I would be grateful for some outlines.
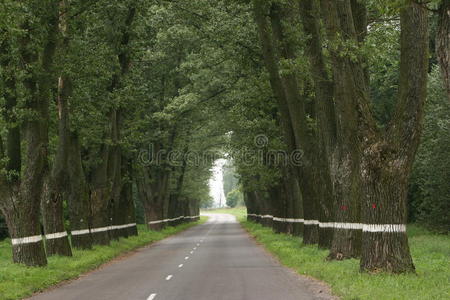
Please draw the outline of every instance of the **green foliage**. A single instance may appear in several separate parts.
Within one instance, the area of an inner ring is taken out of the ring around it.
[[[364,47],[370,70],[370,89],[375,116],[381,126],[386,126],[391,119],[391,114],[393,113],[397,97],[399,73],[400,53],[400,47],[399,43],[400,33],[400,25],[398,20],[379,22],[371,24]]]
[[[425,116],[422,140],[417,156],[414,168],[411,189],[415,188],[415,192],[412,192],[413,206],[415,212],[415,216],[418,221],[439,232],[446,233],[450,232],[450,189],[450,121],[449,117],[450,113],[450,104],[446,97],[438,67],[436,65],[429,77],[428,100],[425,106]]]
[[[239,179],[238,180],[238,175],[235,170],[232,160],[227,160],[222,169],[223,179],[223,187],[224,193],[226,196],[230,192],[238,187]]]
[[[238,189],[235,189],[226,194],[226,205],[233,208],[239,205],[243,205],[243,196],[242,192]]]

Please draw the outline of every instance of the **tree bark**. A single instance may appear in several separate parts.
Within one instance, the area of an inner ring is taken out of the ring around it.
[[[103,150],[101,151],[103,160],[96,169],[91,180],[90,201],[90,210],[92,214],[91,219],[91,233],[94,244],[105,245],[109,245],[111,237],[110,238],[109,229],[111,225],[111,202],[112,184],[109,180],[107,175],[108,151],[104,149],[109,147],[103,144]]]
[[[419,143],[422,125],[423,107],[426,98],[428,63],[428,12],[422,5],[410,0],[401,11],[401,42],[400,74],[399,95],[395,112],[385,136],[377,138],[369,135],[364,148],[364,154],[362,168],[362,176],[364,184],[364,206],[362,218],[364,224],[363,237],[361,271],[385,271],[395,273],[414,272],[414,267],[408,245],[406,230],[407,212],[406,213],[408,181],[414,159]]]
[[[270,4],[263,3],[262,1],[253,1],[253,7],[255,20],[257,24],[266,68],[269,74],[271,87],[278,104],[278,108],[280,112],[284,139],[290,154],[297,150],[297,145],[300,141],[305,139],[306,131],[304,127],[300,124],[300,120],[296,117],[292,120],[291,111],[293,116],[297,113],[302,113],[302,106],[293,106],[292,104],[297,100],[295,96],[295,78],[285,78],[284,84],[280,77],[278,64],[277,51],[271,36],[271,31],[266,16],[270,10]],[[316,213],[316,205],[314,195],[311,197],[305,197],[306,190],[312,186],[307,183],[312,179],[305,174],[300,175],[300,184],[303,197],[304,214],[305,218],[317,220]],[[318,239],[317,221],[311,223],[305,224],[304,229],[307,234],[304,234],[304,243],[316,243]],[[303,166],[301,172],[309,172]],[[288,106],[291,102],[291,108]],[[294,127],[293,122],[296,122]]]
[[[336,201],[330,173],[335,163],[333,159],[333,152],[336,151],[336,122],[333,96],[334,94],[333,83],[327,70],[326,61],[323,53],[322,46],[320,19],[320,10],[317,1],[311,0],[300,1],[300,13],[303,27],[309,38],[306,44],[306,54],[309,59],[311,72],[313,79],[315,91],[315,107],[319,147],[319,162],[320,164],[319,171],[320,184],[323,195],[319,198],[322,200],[320,204],[322,208],[320,211],[319,220],[322,224],[332,224],[334,221],[334,204]],[[331,248],[334,229],[329,226],[320,226],[319,247],[326,248]]]
[[[68,155],[68,164],[70,188],[68,197],[69,217],[71,232],[71,238],[72,246],[81,249],[92,249],[93,241],[90,229],[92,228],[91,209],[88,184],[87,186],[85,173],[83,169],[81,154],[81,148],[79,140],[79,137],[76,132],[72,132],[69,136],[70,145]],[[67,77],[64,81],[66,87],[69,83]]]
[[[89,197],[85,174],[82,164],[80,147],[78,134],[71,131],[70,122],[70,100],[73,93],[73,89],[71,77],[63,70],[58,82],[58,95],[57,99],[58,115],[58,127],[59,143],[56,157],[48,187],[50,188],[52,198],[60,197],[59,201],[54,202],[59,206],[57,209],[58,213],[62,213],[62,205],[65,200],[68,206],[70,227],[71,231],[71,241],[72,247],[84,249],[88,249],[92,248],[92,239],[90,233],[90,224],[89,220],[90,214],[89,201]],[[60,1],[60,14],[59,27],[62,37],[62,41],[60,47],[60,52],[65,56],[70,50],[70,46],[72,22],[68,15],[70,8],[70,4],[65,0]],[[53,201],[49,197],[48,201]],[[60,216],[57,220],[61,220]]]
[[[442,0],[441,4],[438,11],[439,15],[438,20],[438,27],[436,39],[436,51],[441,71],[442,76],[447,94],[449,102],[450,100],[450,0]]]
[[[123,231],[122,236],[127,237],[134,236],[138,235],[137,225],[130,226],[133,224],[136,224],[136,218],[135,207],[133,199],[133,184],[132,160],[126,157],[122,157],[122,173],[124,176],[123,185],[121,195],[121,201],[123,209],[124,218],[122,223],[128,225]]]
[[[66,197],[68,189],[67,154],[68,140],[66,127],[68,123],[68,115],[67,98],[58,96],[59,119],[58,124],[58,136],[59,134],[58,148],[53,168],[51,171],[48,160],[45,162],[44,173],[44,184],[41,202],[41,206],[46,243],[46,252],[48,256],[55,255],[68,256],[72,256],[72,253],[67,233],[65,229],[64,220],[63,203]],[[52,8],[51,16],[49,20],[49,27],[47,40],[44,48],[42,62],[43,74],[39,83],[40,97],[42,102],[48,107],[48,100],[51,96],[51,88],[54,81],[53,62],[57,45],[57,35],[59,23],[58,13],[59,11],[56,2]],[[48,120],[42,134],[48,144]],[[46,109],[46,121],[50,118]],[[58,88],[62,88],[59,81]]]
[[[139,196],[141,199],[144,205],[146,224],[150,230],[162,230],[166,224],[162,221],[165,220],[164,211],[164,204],[165,194],[167,193],[169,174],[166,172],[157,172],[153,178],[150,174],[150,170],[146,167],[142,167],[138,169],[138,174],[136,181]]]
[[[361,228],[354,224],[360,223],[360,201],[361,197],[360,166],[361,146],[358,142],[367,131],[374,127],[374,122],[370,112],[368,100],[368,91],[366,71],[363,66],[363,58],[358,57],[357,61],[352,60],[348,55],[340,55],[341,49],[337,48],[332,51],[332,58],[337,130],[337,146],[332,155],[331,171],[336,202],[333,209],[335,213],[335,222],[340,225],[335,228],[329,259],[335,259],[339,260],[359,256],[361,248]],[[339,44],[341,38],[358,45],[358,35],[354,24],[355,20],[352,11],[351,2],[347,0],[338,3],[330,1],[323,1],[323,13],[326,19],[328,35],[332,43]]]
[[[33,43],[33,29],[27,20],[22,27],[24,34],[19,41],[20,53],[26,75],[23,84],[27,92],[26,107],[36,115],[25,119],[23,127],[26,147],[25,151],[26,165],[21,173],[19,161],[13,161],[17,170],[8,170],[6,165],[0,165],[7,172],[1,172],[0,179],[0,207],[6,219],[12,243],[13,261],[17,263],[22,263],[29,266],[45,266],[47,261],[41,234],[39,218],[40,199],[42,191],[42,174],[44,170],[47,153],[46,139],[42,134],[47,122],[46,105],[39,96],[37,86],[39,78],[36,68],[38,59],[38,54]],[[19,147],[20,141],[16,140],[9,140],[7,143],[8,147]],[[5,152],[2,141],[0,141],[0,156],[1,160],[5,159]],[[8,139],[16,139],[19,135],[8,133]],[[11,149],[7,149],[6,153],[10,153]],[[8,104],[14,106],[14,101]]]
[[[313,244],[318,243],[319,239],[318,222],[321,206],[319,204],[324,201],[320,197],[320,193],[317,187],[319,183],[319,169],[317,155],[318,142],[316,134],[308,126],[306,114],[306,100],[304,95],[301,95],[295,70],[292,70],[281,76],[281,78],[285,92],[287,104],[295,138],[296,150],[301,150],[303,154],[303,158],[302,163],[299,167],[300,177],[300,186],[303,193],[304,216],[307,221],[304,225],[305,233],[303,238],[304,244]],[[294,47],[286,36],[281,20],[288,19],[290,10],[288,7],[273,4],[271,12],[272,30],[275,38],[278,42],[282,58],[289,60],[295,59]]]

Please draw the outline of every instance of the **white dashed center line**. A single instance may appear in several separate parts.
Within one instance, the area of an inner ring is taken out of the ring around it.
[[[151,300],[155,299],[155,298],[157,294],[155,293],[153,294],[151,294],[147,299],[147,300]]]
[[[190,251],[190,254],[193,254],[194,252],[195,251]]]
[[[197,248],[198,247],[194,247],[193,250],[196,250]]]
[[[198,244],[197,242],[197,246],[200,246],[199,242]]]
[[[186,255],[185,260],[188,260],[190,258],[187,256]]]
[[[167,281],[171,279],[173,276],[174,275],[168,275],[166,278]]]
[[[181,264],[177,267],[180,268],[184,267],[183,266],[183,264]]]

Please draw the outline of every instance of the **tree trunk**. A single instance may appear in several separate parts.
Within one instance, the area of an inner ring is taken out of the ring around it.
[[[67,185],[59,186],[56,190],[54,181],[48,176],[44,182],[44,185],[41,204],[43,221],[46,243],[45,242],[47,256],[57,255],[64,256],[72,256],[72,253],[64,222],[63,203],[67,189],[68,191]],[[60,189],[66,189],[63,191]]]
[[[41,120],[27,120],[24,125],[26,145],[26,152],[25,152],[27,164],[20,179],[8,178],[2,174],[0,177],[0,184],[1,198],[0,207],[5,217],[12,243],[13,259],[14,263],[21,263],[31,266],[43,266],[47,264],[45,252],[41,234],[39,218],[40,199],[42,191],[42,174],[47,153],[47,148],[41,134],[43,126],[42,121],[44,115],[42,105],[38,100],[36,93],[36,82],[33,75],[29,78],[25,80],[25,85],[30,93],[30,98],[27,102],[28,108],[42,118]],[[4,151],[2,142],[0,142],[0,157],[4,158]],[[7,144],[13,144],[11,141]]]
[[[439,8],[438,28],[437,32],[436,41],[436,51],[446,91],[447,91],[448,100],[450,101],[450,0],[442,0],[442,3]]]
[[[27,191],[28,196],[20,199],[13,195],[9,195],[10,199],[17,207],[17,209],[3,209],[12,243],[13,263],[20,263],[29,266],[45,266],[47,263],[44,246],[40,230],[39,213],[39,201],[40,196]],[[22,205],[31,199],[30,205]]]
[[[109,245],[111,238],[109,232],[111,224],[111,204],[112,182],[109,180],[108,173],[109,146],[103,144],[100,152],[102,160],[96,168],[91,176],[90,193],[90,202],[89,200],[91,215],[91,233],[94,244],[105,245]]]
[[[34,38],[32,35],[33,29],[27,19],[22,26],[24,33],[19,40],[20,55],[23,62],[25,77],[23,84],[27,92],[26,97],[26,107],[32,113],[33,117],[28,117],[24,122],[23,128],[26,148],[24,152],[26,159],[25,170],[20,170],[20,161],[13,161],[18,169],[10,170],[4,164],[0,167],[5,171],[0,173],[0,207],[6,219],[12,243],[13,259],[14,263],[21,263],[31,266],[45,266],[47,262],[40,229],[39,214],[43,180],[42,175],[47,157],[47,141],[43,133],[47,127],[48,118],[47,111],[48,102],[42,100],[39,94],[37,84],[40,78],[36,70],[38,59],[37,47],[33,43]],[[20,140],[8,140],[7,146],[20,147]],[[0,158],[3,162],[5,155],[2,141],[0,141]],[[8,133],[8,139],[12,138],[16,139],[19,135]],[[7,149],[6,153],[11,153],[11,149]],[[12,172],[12,176],[7,175]]]
[[[63,203],[69,189],[68,175],[67,171],[68,133],[66,127],[69,121],[68,116],[67,98],[63,94],[63,90],[62,81],[58,81],[58,86],[59,90],[58,101],[59,116],[58,131],[59,138],[58,147],[53,169],[50,169],[48,160],[46,161],[44,171],[44,184],[41,202],[41,206],[46,243],[46,252],[48,256],[55,255],[68,256],[72,256],[72,253],[67,233],[65,229],[64,220]],[[53,82],[56,81],[53,75],[53,63],[57,42],[57,35],[59,23],[57,4],[54,4],[54,10],[49,21],[49,28],[47,42],[44,48],[42,62],[43,74],[39,83],[41,101],[48,107],[48,100],[51,96],[51,90]],[[48,124],[46,124],[42,134],[48,145]],[[48,121],[48,108],[46,111]]]
[[[138,175],[136,179],[136,183],[138,190],[138,194],[144,206],[146,223],[150,230],[161,230],[165,227],[164,206],[164,195],[166,191],[167,185],[168,174],[160,173],[156,174],[155,178],[150,178],[150,172],[147,167],[143,167],[138,170]],[[155,180],[151,183],[151,179]]]
[[[85,174],[82,164],[80,144],[78,135],[75,133],[71,133],[69,137],[70,143],[68,155],[68,161],[70,188],[68,199],[69,217],[71,232],[71,238],[72,246],[81,249],[92,249],[93,242],[90,230],[92,227],[91,215],[92,217],[89,193],[89,189],[87,185]]]
[[[369,112],[367,79],[365,70],[362,63],[363,59],[358,56],[358,61],[354,61],[347,55],[341,55],[341,49],[334,49],[332,53],[332,58],[337,131],[337,147],[332,151],[330,169],[336,201],[334,207],[335,224],[334,233],[329,259],[335,259],[339,260],[359,256],[361,247],[360,209],[361,188],[360,175],[360,145],[358,141],[367,129],[374,128],[374,121]],[[323,12],[326,20],[328,36],[334,43],[338,43],[339,35],[344,36],[348,41],[358,45],[359,41],[356,28],[354,24],[355,20],[352,11],[351,0],[337,3],[330,1],[324,1]]]
[[[304,223],[300,220],[304,220],[303,201],[297,175],[292,167],[286,167],[287,174],[286,175],[285,187],[288,193],[291,198],[292,206],[292,210],[286,219],[286,223],[290,224],[291,228],[291,233],[295,236],[302,236],[304,231]]]
[[[276,185],[269,188],[268,193],[271,200],[272,205],[272,213],[274,217],[273,224],[272,223],[273,228],[276,233],[282,233],[287,231],[286,227],[286,223],[285,221],[287,217],[287,205],[288,205],[285,191],[284,180],[282,182]]]
[[[124,219],[123,224],[127,225],[127,227],[123,229],[123,236],[129,237],[132,236],[137,236],[138,232],[136,222],[136,218],[135,207],[133,199],[133,187],[132,160],[124,157],[122,159],[123,165],[123,169],[122,174],[126,175],[125,176],[121,196],[121,201],[123,208],[124,214]]]
[[[319,239],[319,226],[318,219],[319,219],[317,206],[318,204],[316,196],[317,196],[315,184],[314,176],[317,176],[313,173],[311,173],[307,176],[312,176],[307,178],[306,175],[301,174],[300,185],[302,190],[303,204],[304,218],[304,222],[303,243],[307,245],[317,244]],[[309,201],[306,199],[310,199]]]
[[[110,236],[109,231],[111,224],[111,187],[108,181],[100,183],[100,182],[94,184],[91,190],[90,197],[90,209],[92,214],[91,219],[91,233],[94,244],[105,245],[109,245],[111,237]]]
[[[408,181],[415,155],[419,144],[423,114],[423,106],[426,98],[428,69],[428,14],[426,8],[412,0],[401,10],[401,48],[399,97],[394,115],[385,137],[374,137],[369,135],[364,148],[362,171],[364,187],[363,218],[363,244],[361,264],[361,271],[385,271],[395,273],[414,272],[414,267],[409,250],[406,229],[407,214],[406,210]]]
[[[366,179],[364,183],[366,195],[363,210],[363,216],[364,224],[370,225],[364,225],[361,266],[362,271],[378,272],[383,271],[396,273],[411,272],[415,270],[409,250],[408,239],[406,233],[407,209],[406,205],[408,181],[408,176],[405,175],[405,169],[393,167],[395,160],[388,159],[391,164],[376,167],[376,169],[368,170]]]
[[[333,188],[330,171],[333,165],[332,154],[336,146],[336,123],[333,96],[334,92],[333,87],[333,83],[330,79],[328,73],[325,58],[323,52],[320,23],[320,10],[317,1],[310,0],[299,1],[301,20],[306,34],[310,37],[306,44],[306,54],[309,58],[311,73],[313,78],[315,90],[315,110],[316,114],[319,149],[319,156],[318,161],[321,166],[318,166],[321,190],[320,202],[321,208],[319,218],[321,225],[319,235],[319,247],[324,248],[330,248],[332,241],[334,230],[332,225],[334,222],[334,211],[333,206],[335,201]]]
[[[124,231],[119,229],[115,229],[115,226],[119,226],[124,224],[125,215],[123,209],[123,203],[121,203],[122,197],[123,178],[122,169],[122,150],[119,144],[120,140],[121,116],[121,111],[116,109],[111,112],[111,140],[112,144],[109,148],[108,155],[108,162],[107,166],[108,177],[112,185],[111,190],[111,223],[113,227],[109,232],[111,239],[119,239]]]
[[[255,206],[254,200],[251,194],[251,192],[247,191],[245,191],[244,194],[244,200],[247,210],[247,221],[256,222],[256,216],[257,212]]]
[[[300,123],[300,119],[296,117],[296,113],[302,113],[302,106],[292,105],[298,99],[293,95],[299,90],[295,90],[294,78],[285,78],[284,84],[280,77],[278,63],[277,52],[270,32],[270,28],[266,17],[270,8],[270,3],[264,3],[261,1],[253,1],[253,6],[254,14],[262,47],[265,65],[268,72],[271,86],[274,95],[277,100],[279,112],[281,116],[280,120],[282,125],[283,135],[289,153],[294,153],[298,148],[300,141],[305,138],[305,129]],[[306,202],[315,202],[313,198],[308,198],[303,195],[306,191],[302,190],[310,188],[310,185],[304,184],[307,179],[303,179],[299,181],[303,198],[305,219],[314,207],[314,203],[309,204]],[[307,241],[312,241],[317,240],[317,230],[312,230],[307,236]],[[303,227],[306,229],[309,225]],[[291,102],[291,108],[289,105]]]

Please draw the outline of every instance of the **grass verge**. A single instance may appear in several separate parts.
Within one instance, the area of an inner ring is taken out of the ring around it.
[[[13,264],[11,257],[11,246],[9,240],[0,242],[0,300],[10,300],[21,299],[31,295],[36,292],[41,291],[63,281],[73,279],[84,273],[97,268],[103,264],[127,252],[163,239],[206,221],[206,217],[201,217],[201,221],[183,224],[175,227],[168,227],[159,232],[147,230],[145,225],[138,225],[139,236],[138,236],[111,242],[110,246],[96,246],[91,250],[78,250],[74,249],[72,258],[62,257],[50,257],[48,260],[48,266],[40,268],[27,267],[22,265]]]
[[[271,229],[252,222],[247,222],[245,208],[212,210],[207,212],[229,213],[235,215],[246,230],[269,251],[278,258],[282,264],[293,269],[299,273],[319,279],[329,284],[334,294],[345,300],[360,300],[364,299],[383,300],[425,300],[429,299],[438,300],[450,299],[450,236],[433,234],[425,229],[416,225],[408,225],[409,244],[416,268],[417,274],[394,275],[390,274],[368,274],[359,272],[359,260],[353,259],[338,262],[334,261],[330,262],[325,260],[328,251],[320,250],[316,247],[302,245],[302,239],[284,234],[275,234]]]

